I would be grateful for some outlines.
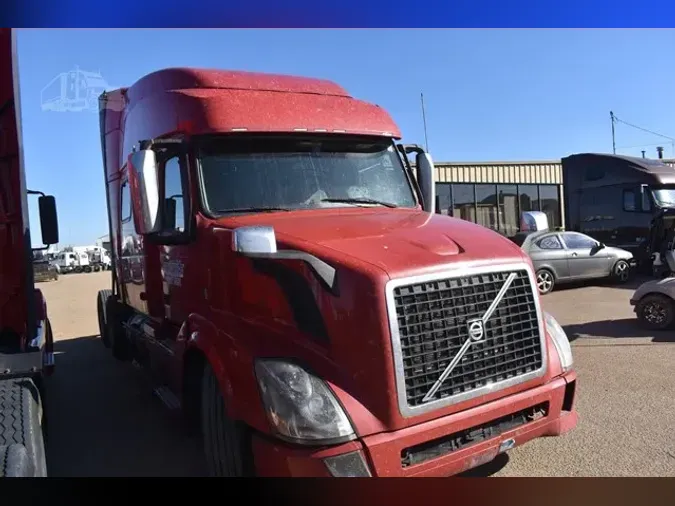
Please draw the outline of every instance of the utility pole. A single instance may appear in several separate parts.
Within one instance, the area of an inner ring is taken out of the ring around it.
[[[427,127],[426,122],[425,107],[423,95],[423,93],[421,93],[421,102],[422,114],[424,130],[425,145],[425,149],[428,154],[429,151],[427,132]]]
[[[615,117],[612,111],[610,111],[611,124],[612,132],[612,138],[613,154],[616,154],[615,137]]]

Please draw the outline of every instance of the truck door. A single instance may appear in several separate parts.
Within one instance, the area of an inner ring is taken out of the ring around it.
[[[147,314],[148,310],[144,294],[145,290],[144,259],[142,238],[136,232],[133,219],[129,181],[123,179],[120,192],[120,221],[119,225],[120,249],[120,265],[121,277],[120,281],[127,304],[139,312]]]
[[[566,232],[561,234],[564,243],[567,251],[568,264],[571,278],[584,278],[603,277],[609,275],[611,268],[609,256],[605,248],[598,248],[599,243],[595,240],[583,234],[574,232]]]

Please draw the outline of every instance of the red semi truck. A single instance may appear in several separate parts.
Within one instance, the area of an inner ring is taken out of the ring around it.
[[[15,34],[11,29],[0,29],[0,321],[0,477],[41,477],[47,474],[43,429],[44,413],[44,379],[54,371],[53,338],[45,301],[41,291],[35,288],[32,247],[30,234],[27,195],[37,193],[43,242],[46,247],[36,249],[43,250],[50,245],[58,243],[58,225],[54,198],[35,191],[27,190],[22,152],[18,71]]]
[[[576,380],[569,342],[561,326],[541,308],[531,262],[513,242],[481,226],[435,213],[434,167],[429,155],[415,145],[398,144],[401,132],[383,108],[351,97],[342,87],[325,80],[244,72],[172,68],[151,73],[130,86],[100,96],[100,123],[113,265],[111,289],[100,292],[97,301],[102,340],[117,359],[134,361],[152,372],[163,400],[201,430],[210,473],[223,476],[449,476],[490,461],[500,453],[538,437],[561,435],[576,426],[575,396]]]

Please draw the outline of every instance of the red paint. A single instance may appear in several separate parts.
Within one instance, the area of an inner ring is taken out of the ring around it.
[[[25,169],[22,165],[21,154],[20,125],[17,124],[18,94],[14,87],[15,66],[17,65],[12,50],[12,29],[2,28],[0,32],[0,153],[0,223],[0,345],[8,346],[8,342],[14,342],[14,337],[18,336],[20,350],[25,352],[39,325],[46,325],[47,315],[46,303],[40,290],[36,290],[34,285],[26,188]],[[46,339],[49,349],[51,335],[47,335]],[[2,342],[3,338],[11,341]]]
[[[130,225],[120,224],[120,184],[127,179],[126,159],[139,141],[180,133],[188,137],[213,132],[239,136],[230,129],[244,127],[249,131],[293,133],[297,127],[396,137],[401,136],[388,114],[380,108],[349,97],[339,86],[324,81],[244,73],[172,69],[148,75],[129,88],[110,93],[105,123],[106,149],[105,156],[114,252],[120,258],[122,229],[142,255],[133,267],[117,264],[120,279],[134,271],[139,282],[127,284],[128,299],[143,290],[146,310],[172,350],[171,356],[153,358],[167,383],[179,394],[183,386],[184,358],[197,349],[216,372],[229,414],[255,430],[254,449],[260,472],[266,475],[326,475],[322,450],[297,448],[275,440],[261,404],[253,367],[256,357],[291,357],[303,363],[332,387],[352,421],[360,441],[324,451],[348,452],[362,447],[378,475],[450,474],[465,468],[497,444],[494,440],[404,472],[399,465],[402,447],[499,417],[518,406],[548,398],[553,405],[548,418],[513,432],[519,443],[540,436],[558,433],[576,424],[576,417],[560,413],[565,382],[553,344],[547,339],[548,368],[543,377],[475,399],[410,418],[403,418],[398,409],[388,320],[384,296],[385,283],[392,278],[473,265],[530,261],[515,244],[494,232],[466,221],[425,213],[420,209],[350,208],[293,211],[213,219],[201,212],[193,153],[187,155],[186,171],[194,228],[193,238],[184,244],[160,245],[140,240]],[[327,327],[328,342],[321,341],[297,328],[292,308],[276,280],[254,268],[252,261],[232,252],[232,229],[244,225],[273,225],[279,248],[301,250],[315,255],[337,268],[340,294],[338,298],[323,288],[304,263],[282,262],[305,280]],[[179,264],[183,270],[180,285],[167,286],[165,274]]]

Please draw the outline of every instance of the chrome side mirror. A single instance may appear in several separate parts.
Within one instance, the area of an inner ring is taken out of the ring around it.
[[[132,153],[128,159],[128,166],[131,194],[134,207],[134,222],[137,233],[142,235],[155,233],[161,230],[158,168],[155,153],[152,149],[144,149]]]
[[[232,250],[244,256],[251,258],[274,260],[293,260],[302,261],[309,265],[319,280],[323,282],[332,293],[337,293],[336,278],[336,269],[327,263],[312,254],[303,251],[289,250],[277,250],[277,243],[274,229],[269,226],[246,226],[234,229],[232,239]]]
[[[434,166],[431,156],[427,153],[423,152],[419,152],[416,157],[416,164],[418,184],[422,193],[423,201],[423,210],[431,214],[435,213],[436,201],[435,195]]]
[[[273,254],[277,253],[277,246],[274,228],[267,226],[248,226],[234,229],[233,233],[232,248],[236,252],[244,254]]]

